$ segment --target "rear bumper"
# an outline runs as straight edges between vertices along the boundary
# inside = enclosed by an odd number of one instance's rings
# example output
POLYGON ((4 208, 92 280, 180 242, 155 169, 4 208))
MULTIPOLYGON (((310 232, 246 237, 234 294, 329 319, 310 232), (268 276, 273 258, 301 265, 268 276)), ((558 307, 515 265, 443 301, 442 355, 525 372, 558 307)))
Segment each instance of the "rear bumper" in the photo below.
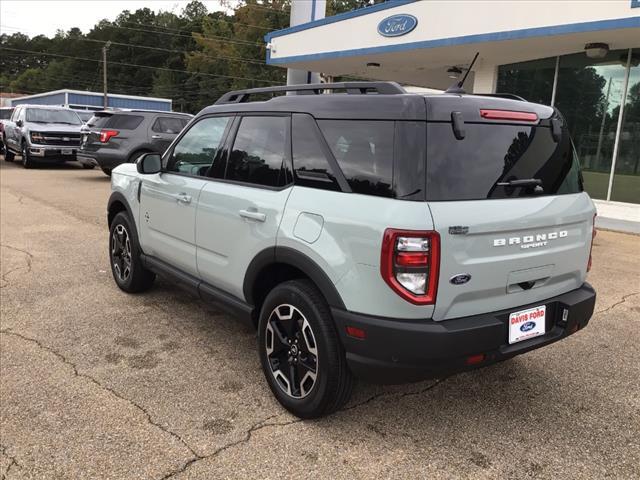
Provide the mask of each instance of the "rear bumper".
POLYGON ((568 336, 587 325, 594 309, 596 294, 591 286, 585 282, 581 288, 534 304, 520 306, 512 309, 438 322, 431 320, 400 320, 374 317, 335 309, 331 309, 346 352, 348 364, 356 376, 375 383, 402 383, 436 377, 489 365, 555 342, 568 336), (547 311, 545 335, 510 345, 508 341, 508 321, 510 313, 545 304, 547 311), (346 335, 346 326, 358 327, 366 331, 366 339, 362 340, 346 335), (484 359, 475 365, 468 364, 469 357, 484 354, 484 359), (564 309, 568 311, 565 322, 563 318, 564 309))
POLYGON ((82 162, 89 163, 87 162, 96 163, 100 168, 110 170, 127 161, 127 157, 121 153, 116 151, 109 151, 105 148, 98 151, 79 150, 78 155, 82 162))

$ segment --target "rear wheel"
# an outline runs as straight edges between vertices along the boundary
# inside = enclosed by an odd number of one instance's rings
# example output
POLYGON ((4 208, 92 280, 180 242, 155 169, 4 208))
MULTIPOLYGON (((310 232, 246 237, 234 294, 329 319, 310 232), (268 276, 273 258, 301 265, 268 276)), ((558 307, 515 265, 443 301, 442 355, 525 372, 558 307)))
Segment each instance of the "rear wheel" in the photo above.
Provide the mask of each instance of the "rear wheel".
POLYGON ((144 267, 140 254, 141 252, 133 223, 125 212, 120 212, 115 217, 110 227, 109 246, 109 255, 112 273, 115 281, 119 288, 128 293, 136 293, 144 291, 151 287, 155 279, 155 274, 144 267))
POLYGON ((9 149, 5 142, 4 144, 4 157, 5 161, 9 162, 13 162, 15 158, 15 154, 10 150, 9 149))
POLYGON ((271 390, 279 402, 288 410, 300 418, 315 418, 334 412, 347 402, 351 394, 353 383, 353 377, 347 366, 345 353, 338 337, 328 305, 322 295, 309 280, 295 280, 283 283, 272 290, 264 301, 259 320, 259 353, 264 373, 271 390))
POLYGON ((26 142, 22 142, 22 164, 24 168, 28 169, 33 168, 35 163, 31 157, 28 152, 28 147, 26 142))

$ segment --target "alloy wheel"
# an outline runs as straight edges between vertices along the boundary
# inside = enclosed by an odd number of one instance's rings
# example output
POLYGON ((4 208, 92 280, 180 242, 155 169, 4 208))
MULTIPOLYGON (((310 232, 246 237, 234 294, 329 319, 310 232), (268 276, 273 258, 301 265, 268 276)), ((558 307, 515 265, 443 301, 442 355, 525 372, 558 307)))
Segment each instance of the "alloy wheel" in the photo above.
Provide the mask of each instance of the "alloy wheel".
POLYGON ((131 273, 131 244, 128 232, 123 224, 118 224, 114 229, 111 238, 111 255, 113 268, 118 278, 121 282, 126 282, 131 273))
POLYGON ((265 344, 268 363, 272 374, 280 389, 289 396, 298 399, 306 397, 312 390, 316 382, 318 371, 318 357, 316 340, 311 326, 301 311, 291 304, 282 304, 273 309, 269 317, 266 328, 265 337, 265 344))

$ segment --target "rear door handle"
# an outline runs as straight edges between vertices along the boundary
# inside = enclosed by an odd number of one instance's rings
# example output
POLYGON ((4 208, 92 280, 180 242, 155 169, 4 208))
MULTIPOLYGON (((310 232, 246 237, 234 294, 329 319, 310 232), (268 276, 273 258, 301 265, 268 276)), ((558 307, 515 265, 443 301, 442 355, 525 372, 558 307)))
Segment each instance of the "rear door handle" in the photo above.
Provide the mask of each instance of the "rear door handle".
POLYGON ((154 139, 161 139, 164 138, 160 135, 152 135, 151 138, 154 139))
POLYGON ((177 202, 184 204, 190 204, 192 199, 192 197, 191 196, 184 193, 179 193, 181 194, 176 195, 176 198, 177 202))
POLYGON ((266 220, 266 214, 255 211, 245 210, 239 210, 239 215, 244 218, 261 222, 265 222, 266 220))

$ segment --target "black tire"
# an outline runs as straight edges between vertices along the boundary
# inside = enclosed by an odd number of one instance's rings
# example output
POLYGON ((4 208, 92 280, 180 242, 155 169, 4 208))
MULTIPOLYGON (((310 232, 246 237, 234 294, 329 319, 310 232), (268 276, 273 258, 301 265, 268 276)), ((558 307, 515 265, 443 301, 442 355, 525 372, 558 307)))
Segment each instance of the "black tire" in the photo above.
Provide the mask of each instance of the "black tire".
POLYGON ((5 143, 5 150, 4 157, 5 161, 9 162, 13 162, 15 158, 15 154, 10 150, 8 148, 5 143))
POLYGON ((114 217, 109 230, 109 255, 111 270, 115 281, 119 288, 128 293, 139 293, 147 290, 152 286, 155 279, 155 274, 144 267, 140 255, 141 251, 134 225, 125 212, 120 212, 114 217))
POLYGON ((28 152, 28 148, 26 142, 22 142, 22 147, 21 151, 22 159, 22 164, 25 169, 30 169, 34 167, 35 163, 31 157, 28 152))
POLYGON ((101 168, 101 169, 105 175, 109 176, 110 178, 111 176, 112 170, 110 169, 105 168, 101 168))
POLYGON ((335 412, 349 400, 353 386, 353 377, 347 366, 345 354, 327 303, 313 283, 307 280, 292 280, 280 284, 269 293, 263 304, 259 318, 258 346, 260 358, 265 376, 271 390, 281 405, 296 416, 306 419, 315 418, 335 412), (315 378, 310 375, 315 373, 315 378))

